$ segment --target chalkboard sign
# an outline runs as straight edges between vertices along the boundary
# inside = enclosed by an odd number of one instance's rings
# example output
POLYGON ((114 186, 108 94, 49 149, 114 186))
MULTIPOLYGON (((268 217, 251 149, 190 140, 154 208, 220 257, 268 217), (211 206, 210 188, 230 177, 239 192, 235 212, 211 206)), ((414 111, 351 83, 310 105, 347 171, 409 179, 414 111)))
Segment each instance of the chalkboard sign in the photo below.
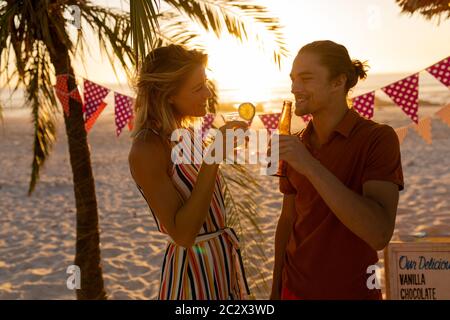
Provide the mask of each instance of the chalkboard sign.
POLYGON ((393 300, 450 300, 450 238, 447 237, 443 238, 426 238, 409 242, 391 242, 384 251, 385 261, 386 297, 393 300))

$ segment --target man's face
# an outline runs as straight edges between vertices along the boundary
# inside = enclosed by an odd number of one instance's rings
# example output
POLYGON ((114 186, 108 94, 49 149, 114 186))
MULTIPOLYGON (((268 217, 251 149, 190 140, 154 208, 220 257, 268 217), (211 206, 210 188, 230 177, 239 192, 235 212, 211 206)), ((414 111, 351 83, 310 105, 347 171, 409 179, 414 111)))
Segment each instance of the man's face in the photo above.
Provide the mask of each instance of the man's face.
POLYGON ((317 56, 311 53, 301 53, 295 58, 290 75, 292 82, 291 92, 295 95, 295 114, 299 116, 314 113, 330 104, 331 96, 334 91, 333 90, 327 69, 321 64, 317 56))

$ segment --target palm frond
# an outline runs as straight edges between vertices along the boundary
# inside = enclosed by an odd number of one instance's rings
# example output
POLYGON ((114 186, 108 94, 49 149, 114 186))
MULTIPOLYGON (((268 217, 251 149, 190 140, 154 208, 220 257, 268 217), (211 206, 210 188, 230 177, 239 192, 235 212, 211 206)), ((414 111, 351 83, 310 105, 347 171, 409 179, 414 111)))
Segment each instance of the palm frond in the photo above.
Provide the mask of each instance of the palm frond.
POLYGON ((193 30, 191 21, 169 11, 160 12, 159 19, 159 27, 156 31, 154 41, 152 45, 152 48, 173 44, 183 45, 193 49, 203 50, 205 49, 201 42, 197 40, 199 34, 193 30))
POLYGON ((186 14, 190 19, 196 22, 206 30, 213 31, 218 37, 226 30, 230 34, 242 41, 252 39, 256 40, 263 48, 267 47, 268 40, 272 39, 272 43, 274 60, 279 66, 283 57, 287 56, 289 52, 282 32, 283 28, 280 24, 279 19, 273 16, 265 6, 259 5, 251 0, 218 0, 214 1, 208 0, 166 0, 164 1, 182 14, 186 14))
POLYGON ((55 114, 57 113, 56 102, 51 84, 51 73, 48 53, 42 43, 36 42, 36 51, 39 57, 34 63, 30 65, 28 80, 26 88, 27 100, 31 105, 34 128, 33 156, 31 178, 28 192, 29 196, 34 190, 40 174, 40 171, 49 155, 56 140, 56 119, 55 114))
POLYGON ((429 20, 436 17, 439 24, 441 17, 450 18, 450 2, 447 0, 396 0, 397 4, 402 8, 402 12, 405 13, 413 14, 417 12, 422 15, 429 20))
POLYGON ((158 28, 159 28, 158 22, 159 12, 159 2, 156 0, 130 0, 130 10, 132 34, 132 43, 134 50, 136 62, 143 60, 148 52, 152 49, 155 42, 154 38, 158 28))
MULTIPOLYGON (((139 46, 139 52, 147 52, 148 49, 174 43, 188 46, 192 48, 203 49, 194 39, 198 36, 189 26, 189 22, 173 15, 168 12, 160 14, 154 13, 162 20, 156 24, 149 22, 151 27, 155 27, 150 43, 145 44, 145 49, 141 46, 140 40, 134 40, 131 38, 133 25, 133 19, 126 13, 117 11, 113 9, 95 6, 88 3, 81 6, 82 17, 87 23, 94 33, 98 35, 98 40, 102 54, 107 55, 114 72, 118 75, 114 63, 115 59, 119 60, 129 79, 133 74, 133 68, 137 63, 135 51, 138 44, 139 46), (133 47, 129 45, 130 41, 133 43, 133 47)), ((84 35, 84 31, 78 31, 76 50, 83 52, 83 48, 89 48, 84 35)), ((155 9, 147 8, 148 12, 154 12, 155 9)), ((143 3, 139 3, 137 6, 143 5, 143 3)))
MULTIPOLYGON (((121 66, 129 78, 132 76, 133 71, 134 59, 135 59, 133 50, 129 44, 131 33, 131 29, 130 18, 128 14, 111 9, 93 5, 89 3, 83 3, 80 7, 82 18, 97 36, 99 46, 102 54, 106 55, 117 77, 117 71, 115 67, 115 60, 118 59, 121 66)), ((86 39, 82 36, 84 32, 81 32, 81 38, 79 35, 77 49, 81 46, 84 47, 90 47, 86 43, 86 39)), ((83 61, 83 55, 80 55, 82 59, 83 61)))
POLYGON ((256 203, 253 198, 255 193, 261 190, 261 186, 259 185, 258 181, 254 179, 249 169, 241 165, 229 165, 224 167, 220 172, 222 181, 225 206, 227 210, 227 225, 235 229, 240 239, 240 245, 245 266, 249 274, 258 275, 262 283, 262 287, 258 282, 250 283, 252 293, 256 291, 264 297, 269 291, 266 277, 262 272, 260 265, 261 261, 266 261, 267 257, 262 246, 263 241, 262 232, 258 224, 258 212, 260 212, 256 203), (249 252, 252 245, 256 248, 256 252, 249 252))
POLYGON ((52 69, 47 46, 43 43, 49 40, 48 17, 48 11, 47 2, 29 1, 14 2, 10 1, 0 7, 0 60, 3 64, 0 69, 1 74, 11 86, 10 81, 16 80, 13 94, 22 84, 25 88, 26 98, 26 104, 31 107, 34 130, 32 169, 28 193, 32 193, 39 178, 40 171, 50 153, 56 138, 55 114, 57 114, 56 101, 51 83, 52 69), (10 73, 7 66, 14 61, 15 71, 10 73), (14 60, 12 54, 14 52, 14 60))

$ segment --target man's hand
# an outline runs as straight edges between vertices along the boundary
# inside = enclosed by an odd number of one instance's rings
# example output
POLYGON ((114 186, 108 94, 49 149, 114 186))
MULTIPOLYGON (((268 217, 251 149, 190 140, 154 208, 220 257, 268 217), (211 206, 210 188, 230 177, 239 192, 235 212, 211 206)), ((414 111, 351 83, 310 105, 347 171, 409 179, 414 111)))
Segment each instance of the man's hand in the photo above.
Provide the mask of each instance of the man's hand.
POLYGON ((310 153, 304 145, 298 136, 286 135, 278 135, 278 144, 276 139, 272 139, 272 144, 270 150, 275 152, 279 149, 279 159, 285 161, 298 172, 304 175, 311 171, 312 165, 316 160, 310 153))

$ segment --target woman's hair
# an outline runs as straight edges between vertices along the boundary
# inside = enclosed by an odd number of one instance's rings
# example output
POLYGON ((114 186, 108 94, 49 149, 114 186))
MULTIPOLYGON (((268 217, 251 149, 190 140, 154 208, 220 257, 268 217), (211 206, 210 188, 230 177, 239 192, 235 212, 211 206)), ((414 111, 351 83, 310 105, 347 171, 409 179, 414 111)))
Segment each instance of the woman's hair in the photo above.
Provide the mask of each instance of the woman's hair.
MULTIPOLYGON (((197 50, 188 50, 179 45, 168 45, 170 46, 160 47, 154 50, 146 56, 139 71, 134 84, 136 95, 136 100, 134 106, 134 122, 131 137, 135 137, 140 130, 145 127, 149 127, 155 130, 162 136, 170 136, 173 130, 177 129, 178 125, 175 116, 175 109, 169 102, 169 97, 175 94, 180 87, 197 66, 206 66, 207 62, 207 55, 197 50)), ((180 120, 182 125, 190 123, 192 118, 187 116, 180 120)))
POLYGON ((348 51, 344 46, 329 40, 325 40, 321 41, 316 41, 306 45, 300 49, 299 53, 312 53, 318 56, 322 65, 326 67, 329 72, 330 80, 342 74, 345 74, 347 79, 345 86, 346 93, 357 84, 358 79, 365 79, 367 76, 367 71, 368 67, 367 62, 362 62, 358 60, 351 60, 348 51))

